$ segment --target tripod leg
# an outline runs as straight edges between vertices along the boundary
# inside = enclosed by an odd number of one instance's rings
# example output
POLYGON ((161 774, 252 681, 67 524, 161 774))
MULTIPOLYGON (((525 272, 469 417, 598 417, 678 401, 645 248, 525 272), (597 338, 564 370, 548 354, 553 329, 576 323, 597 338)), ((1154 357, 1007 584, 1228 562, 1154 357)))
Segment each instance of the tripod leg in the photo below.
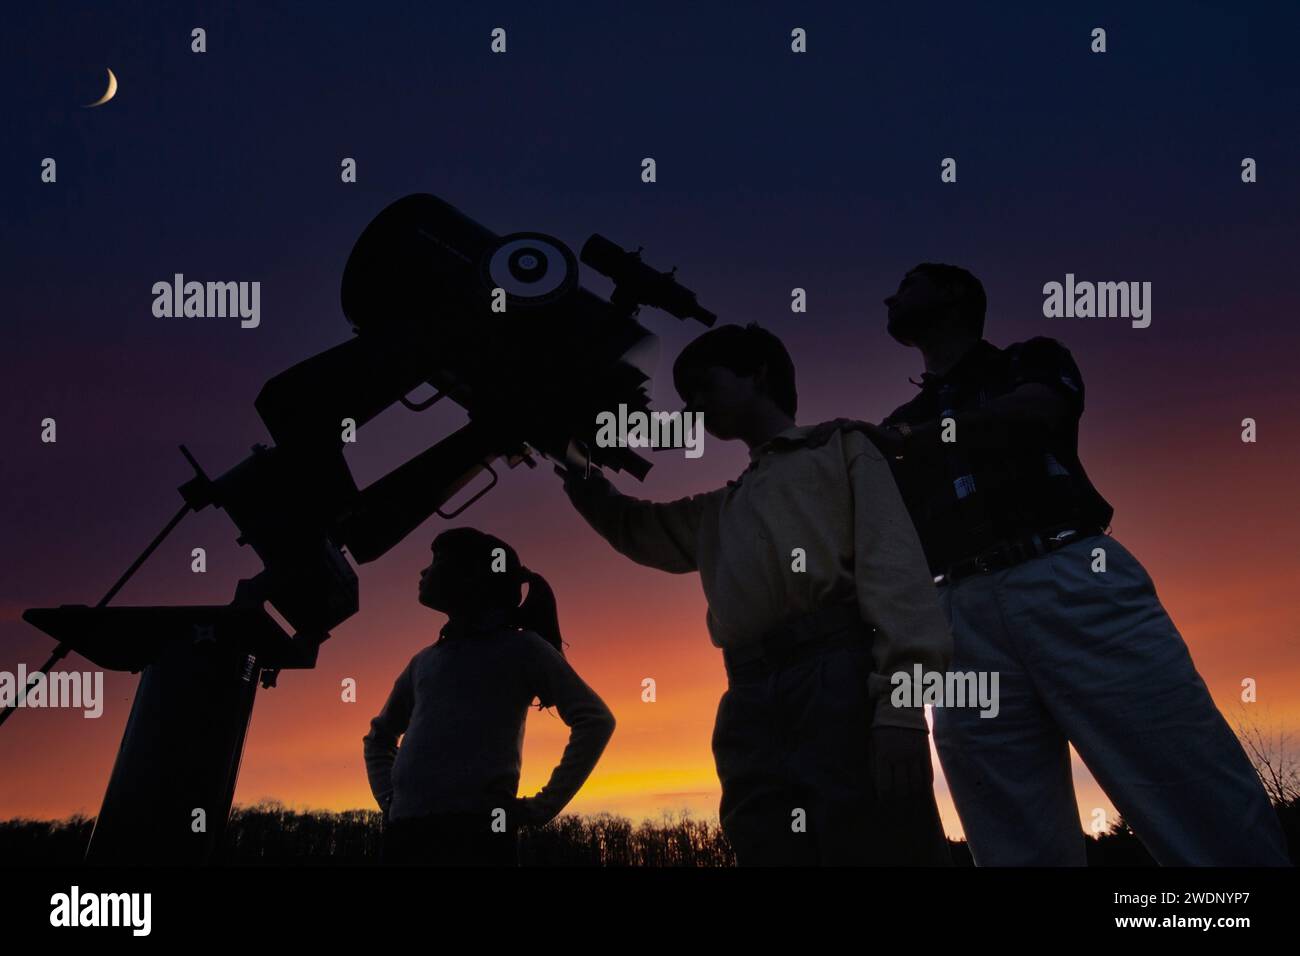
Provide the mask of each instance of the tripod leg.
POLYGON ((227 635, 215 635, 215 628, 196 627, 194 635, 178 639, 166 653, 144 670, 86 856, 87 863, 130 864, 200 864, 212 862, 222 844, 261 667, 227 635))

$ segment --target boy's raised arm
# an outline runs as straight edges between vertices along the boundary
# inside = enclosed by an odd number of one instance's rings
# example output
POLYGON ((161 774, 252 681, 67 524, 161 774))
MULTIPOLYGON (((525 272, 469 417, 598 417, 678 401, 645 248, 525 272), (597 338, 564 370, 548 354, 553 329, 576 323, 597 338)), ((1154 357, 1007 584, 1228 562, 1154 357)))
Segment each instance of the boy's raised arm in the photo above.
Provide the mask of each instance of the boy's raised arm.
POLYGON ((698 570, 696 548, 698 528, 712 497, 723 492, 717 491, 661 503, 642 500, 619 493, 597 469, 587 477, 557 468, 564 479, 564 488, 575 507, 592 528, 603 537, 619 552, 637 563, 672 573, 685 573, 698 570))
POLYGON ((914 664, 920 664, 924 672, 947 670, 952 655, 952 636, 935 592, 934 584, 918 537, 886 460, 868 438, 857 432, 849 432, 845 444, 853 493, 855 574, 858 602, 864 618, 875 627, 873 693, 876 697, 875 726, 926 729, 923 708, 893 707, 890 682, 893 674, 903 670, 911 677, 914 664))

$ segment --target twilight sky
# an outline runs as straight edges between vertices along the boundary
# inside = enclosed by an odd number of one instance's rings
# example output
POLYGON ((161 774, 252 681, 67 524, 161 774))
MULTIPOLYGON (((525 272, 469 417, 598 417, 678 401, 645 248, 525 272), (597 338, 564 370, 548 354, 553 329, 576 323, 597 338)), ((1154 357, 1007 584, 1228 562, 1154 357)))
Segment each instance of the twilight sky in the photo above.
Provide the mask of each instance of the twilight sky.
MULTIPOLYGON (((18 618, 24 607, 95 602, 181 503, 174 489, 191 474, 175 447, 183 441, 214 475, 269 438, 251 403, 269 376, 350 336, 338 302, 342 267, 359 232, 384 205, 410 192, 434 192, 495 232, 543 230, 577 247, 597 231, 669 268, 725 321, 759 321, 786 340, 800 373, 801 423, 845 415, 877 420, 913 394, 920 358, 885 336, 882 300, 916 261, 961 263, 985 281, 993 343, 1055 335, 1075 353, 1089 389, 1080 449, 1093 481, 1116 508, 1113 532, 1144 561, 1218 703, 1235 723, 1240 680, 1259 681, 1258 721, 1300 728, 1300 656, 1294 602, 1300 520, 1292 492, 1300 457, 1295 274, 1300 87, 1291 50, 1300 15, 1229 3, 1063 3, 1035 9, 845 3, 718 5, 499 4, 481 7, 256 4, 235 12, 199 4, 28 5, 10 12, 0 44, 3 114, 0 256, 5 272, 0 479, 0 671, 42 662, 52 643, 18 618), (155 318, 150 286, 179 272, 195 279, 261 281, 261 327, 241 330, 238 319, 155 318), (1135 330, 1123 319, 1044 319, 1042 285, 1076 278, 1153 283, 1151 326, 1135 330), (102 92, 109 67, 121 84, 112 103, 84 110, 102 92), (808 314, 789 312, 792 287, 808 290, 808 314), (790 53, 791 28, 808 30, 808 54, 790 53), (508 54, 489 53, 490 31, 508 30, 508 54), (1108 53, 1089 53, 1091 29, 1107 29, 1108 53), (341 158, 357 159, 358 183, 340 183, 341 158), (940 183, 942 158, 958 160, 958 183, 940 183), (58 420, 58 444, 39 441, 44 417, 58 420), (206 28, 208 53, 189 52, 194 26, 206 28), (657 159, 658 183, 639 181, 644 156, 657 159), (1242 158, 1258 160, 1258 183, 1241 183, 1242 158), (1242 418, 1258 420, 1258 443, 1240 441, 1242 418), (57 159, 57 183, 40 182, 42 158, 57 159)), ((708 741, 725 674, 706 636, 699 583, 620 560, 573 514, 548 468, 515 471, 460 519, 506 538, 557 590, 570 659, 620 721, 609 751, 571 809, 653 815, 666 808, 716 814, 717 786, 708 741), (657 680, 658 702, 640 702, 642 678, 657 680)), ((333 809, 370 806, 360 740, 406 661, 435 637, 442 618, 416 604, 416 582, 439 518, 361 571, 362 609, 325 643, 315 672, 288 672, 257 700, 236 798, 333 809), (359 702, 339 702, 342 678, 358 679, 359 702)), ((105 715, 23 710, 0 730, 0 818, 97 812, 137 679, 110 673, 105 715)), ((210 509, 188 519, 120 596, 119 604, 224 603, 258 564, 223 513, 210 509), (194 546, 208 549, 208 574, 188 570, 194 546)), ((346 453, 360 484, 373 480, 463 422, 461 410, 440 404, 424 414, 390 409, 346 453)), ((661 499, 717 486, 744 467, 744 450, 707 439, 701 460, 663 452, 644 485, 620 476, 622 489, 661 499)), ((563 746, 564 725, 545 712, 529 718, 522 792, 540 787, 563 746)), ((663 336, 657 401, 673 408, 669 360, 701 328, 646 309, 641 320, 663 336)), ((1080 813, 1110 805, 1079 767, 1080 813)), ((940 801, 950 833, 960 829, 940 777, 940 801)), ((584 285, 604 296, 610 282, 584 268, 584 285)))

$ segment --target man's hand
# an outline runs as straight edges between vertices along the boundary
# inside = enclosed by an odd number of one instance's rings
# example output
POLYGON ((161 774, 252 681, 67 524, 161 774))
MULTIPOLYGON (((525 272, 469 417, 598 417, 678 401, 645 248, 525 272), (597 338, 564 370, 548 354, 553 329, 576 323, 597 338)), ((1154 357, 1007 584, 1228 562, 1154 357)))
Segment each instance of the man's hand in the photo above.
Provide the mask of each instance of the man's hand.
POLYGON ((933 772, 930 757, 928 730, 885 726, 873 727, 871 734, 872 770, 876 796, 881 802, 902 801, 922 795, 933 785, 933 772))
POLYGON ((897 458, 903 454, 905 435, 898 429, 888 426, 880 426, 869 424, 865 430, 872 441, 883 455, 888 458, 897 458))

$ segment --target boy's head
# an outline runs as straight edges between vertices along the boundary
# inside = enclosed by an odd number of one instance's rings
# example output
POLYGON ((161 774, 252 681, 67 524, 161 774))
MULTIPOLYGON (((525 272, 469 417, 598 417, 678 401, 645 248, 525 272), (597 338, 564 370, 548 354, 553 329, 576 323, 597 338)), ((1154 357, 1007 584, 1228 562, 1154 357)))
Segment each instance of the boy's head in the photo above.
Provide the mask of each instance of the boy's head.
POLYGON ((907 273, 894 294, 884 300, 888 313, 887 329, 890 335, 902 344, 924 348, 929 343, 960 337, 982 338, 987 299, 982 284, 971 272, 957 266, 935 263, 921 263, 907 273))
POLYGON ((753 322, 746 326, 725 325, 705 333, 690 343, 676 359, 673 369, 674 384, 688 411, 702 413, 706 431, 723 441, 740 437, 745 430, 745 423, 770 405, 793 420, 797 409, 797 395, 793 362, 780 339, 753 322))

